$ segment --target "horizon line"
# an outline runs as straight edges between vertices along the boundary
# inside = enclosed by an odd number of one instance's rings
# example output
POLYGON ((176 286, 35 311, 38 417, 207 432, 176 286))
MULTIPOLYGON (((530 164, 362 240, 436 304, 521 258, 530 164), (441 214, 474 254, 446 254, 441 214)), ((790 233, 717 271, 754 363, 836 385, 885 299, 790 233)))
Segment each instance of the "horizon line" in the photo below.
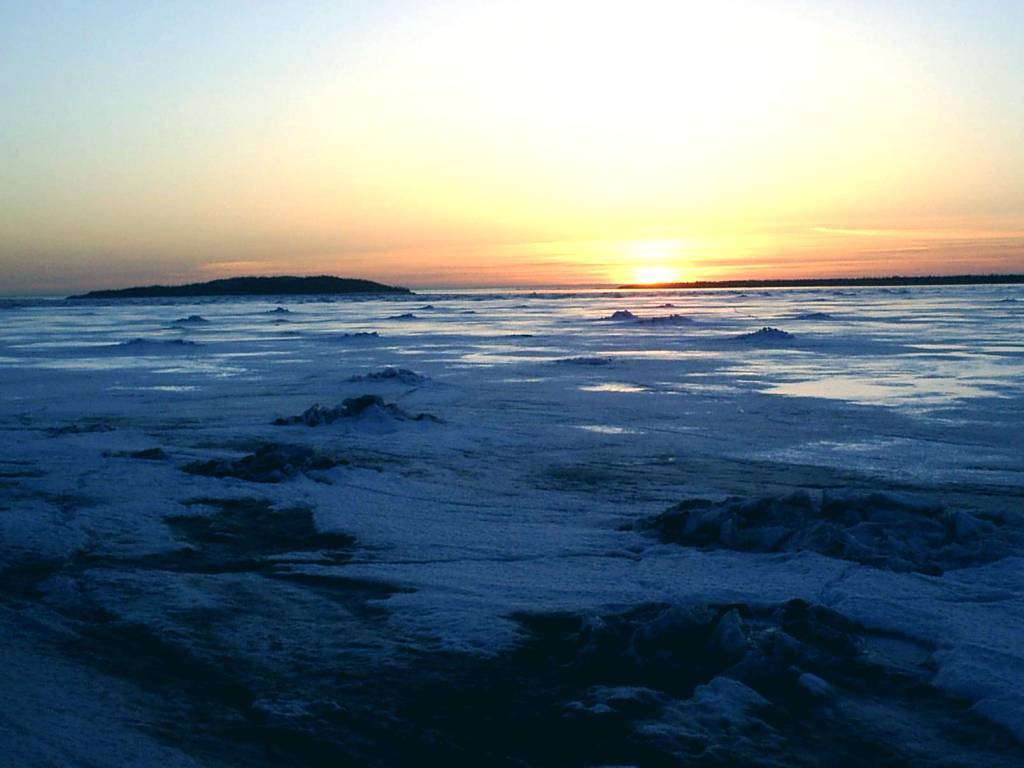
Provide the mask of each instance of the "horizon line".
MULTIPOLYGON (((653 283, 619 283, 601 282, 516 284, 486 283, 456 286, 435 284, 400 286, 412 290, 452 291, 497 289, 512 290, 569 290, 578 289, 635 290, 658 290, 752 288, 817 287, 864 287, 897 285, 902 284, 921 285, 1024 284, 1024 273, 1009 272, 917 275, 878 275, 874 276, 807 278, 741 278, 714 280, 677 281, 653 283)), ((150 283, 144 286, 129 286, 123 289, 100 289, 105 290, 125 290, 141 287, 175 287, 215 282, 236 277, 338 277, 335 275, 280 275, 241 275, 204 281, 175 283, 150 283)), ((33 297, 40 298, 71 298, 79 293, 26 291, 13 293, 0 293, 0 297, 11 298, 33 297)), ((366 280, 372 278, 344 278, 366 280)))

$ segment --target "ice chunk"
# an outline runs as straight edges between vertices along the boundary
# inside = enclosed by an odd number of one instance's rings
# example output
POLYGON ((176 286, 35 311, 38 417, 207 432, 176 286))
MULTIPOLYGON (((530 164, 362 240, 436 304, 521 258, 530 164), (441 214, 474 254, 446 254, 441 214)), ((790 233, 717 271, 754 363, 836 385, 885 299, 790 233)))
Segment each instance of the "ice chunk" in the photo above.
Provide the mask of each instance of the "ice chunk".
POLYGON ((354 383, 363 382, 393 382, 408 385, 422 384, 428 380, 426 376, 421 375, 407 369, 389 367, 381 370, 365 374, 352 376, 349 381, 354 383))
POLYGON ((744 334, 734 337, 735 341, 740 341, 764 345, 789 342, 795 337, 792 334, 777 328, 765 326, 754 332, 744 334))

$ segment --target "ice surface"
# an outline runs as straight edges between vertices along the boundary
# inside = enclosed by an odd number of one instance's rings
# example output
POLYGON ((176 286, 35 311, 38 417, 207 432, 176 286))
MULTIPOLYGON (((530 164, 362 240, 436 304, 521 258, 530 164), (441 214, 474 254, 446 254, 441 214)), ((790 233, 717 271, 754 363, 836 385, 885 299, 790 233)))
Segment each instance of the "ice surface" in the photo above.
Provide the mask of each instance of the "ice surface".
POLYGON ((1015 764, 1024 760, 1024 552, 1024 359, 1017 287, 881 289, 629 292, 630 316, 601 323, 628 299, 610 291, 454 292, 387 298, 288 298, 290 311, 266 299, 81 302, 28 299, 5 303, 0 338, 0 641, 0 745, 17 765, 82 765, 463 764, 663 764, 674 761, 786 765, 856 762, 949 765, 1015 764), (754 330, 786 327, 799 318, 793 339, 754 330), (391 322, 415 308, 416 322, 391 322), (210 322, 175 324, 196 314, 210 322))

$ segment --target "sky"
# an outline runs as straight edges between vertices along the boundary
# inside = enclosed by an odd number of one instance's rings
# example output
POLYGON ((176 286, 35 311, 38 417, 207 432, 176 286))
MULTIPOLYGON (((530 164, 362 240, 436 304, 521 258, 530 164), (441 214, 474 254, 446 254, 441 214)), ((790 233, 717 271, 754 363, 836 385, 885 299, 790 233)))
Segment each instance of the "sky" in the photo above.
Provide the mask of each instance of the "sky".
POLYGON ((925 0, 837 2, 826 0, 631 0, 287 2, 232 1, 118 2, 0 0, 0 294, 61 292, 138 284, 183 282, 246 274, 338 274, 420 287, 574 285, 675 280, 1024 271, 1024 2, 925 0))

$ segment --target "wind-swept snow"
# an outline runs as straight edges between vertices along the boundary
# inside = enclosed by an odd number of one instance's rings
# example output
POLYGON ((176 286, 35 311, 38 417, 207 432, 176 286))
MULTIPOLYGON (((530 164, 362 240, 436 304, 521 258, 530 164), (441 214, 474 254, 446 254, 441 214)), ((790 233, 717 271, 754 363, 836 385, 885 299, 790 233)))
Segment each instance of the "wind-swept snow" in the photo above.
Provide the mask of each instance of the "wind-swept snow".
POLYGON ((0 742, 17 765, 496 764, 914 764, 983 766, 1024 762, 1024 551, 1024 356, 1013 286, 881 290, 661 291, 623 294, 615 292, 480 292, 288 301, 294 312, 263 299, 97 302, 27 300, 6 306, 0 336, 0 654, 0 742))

